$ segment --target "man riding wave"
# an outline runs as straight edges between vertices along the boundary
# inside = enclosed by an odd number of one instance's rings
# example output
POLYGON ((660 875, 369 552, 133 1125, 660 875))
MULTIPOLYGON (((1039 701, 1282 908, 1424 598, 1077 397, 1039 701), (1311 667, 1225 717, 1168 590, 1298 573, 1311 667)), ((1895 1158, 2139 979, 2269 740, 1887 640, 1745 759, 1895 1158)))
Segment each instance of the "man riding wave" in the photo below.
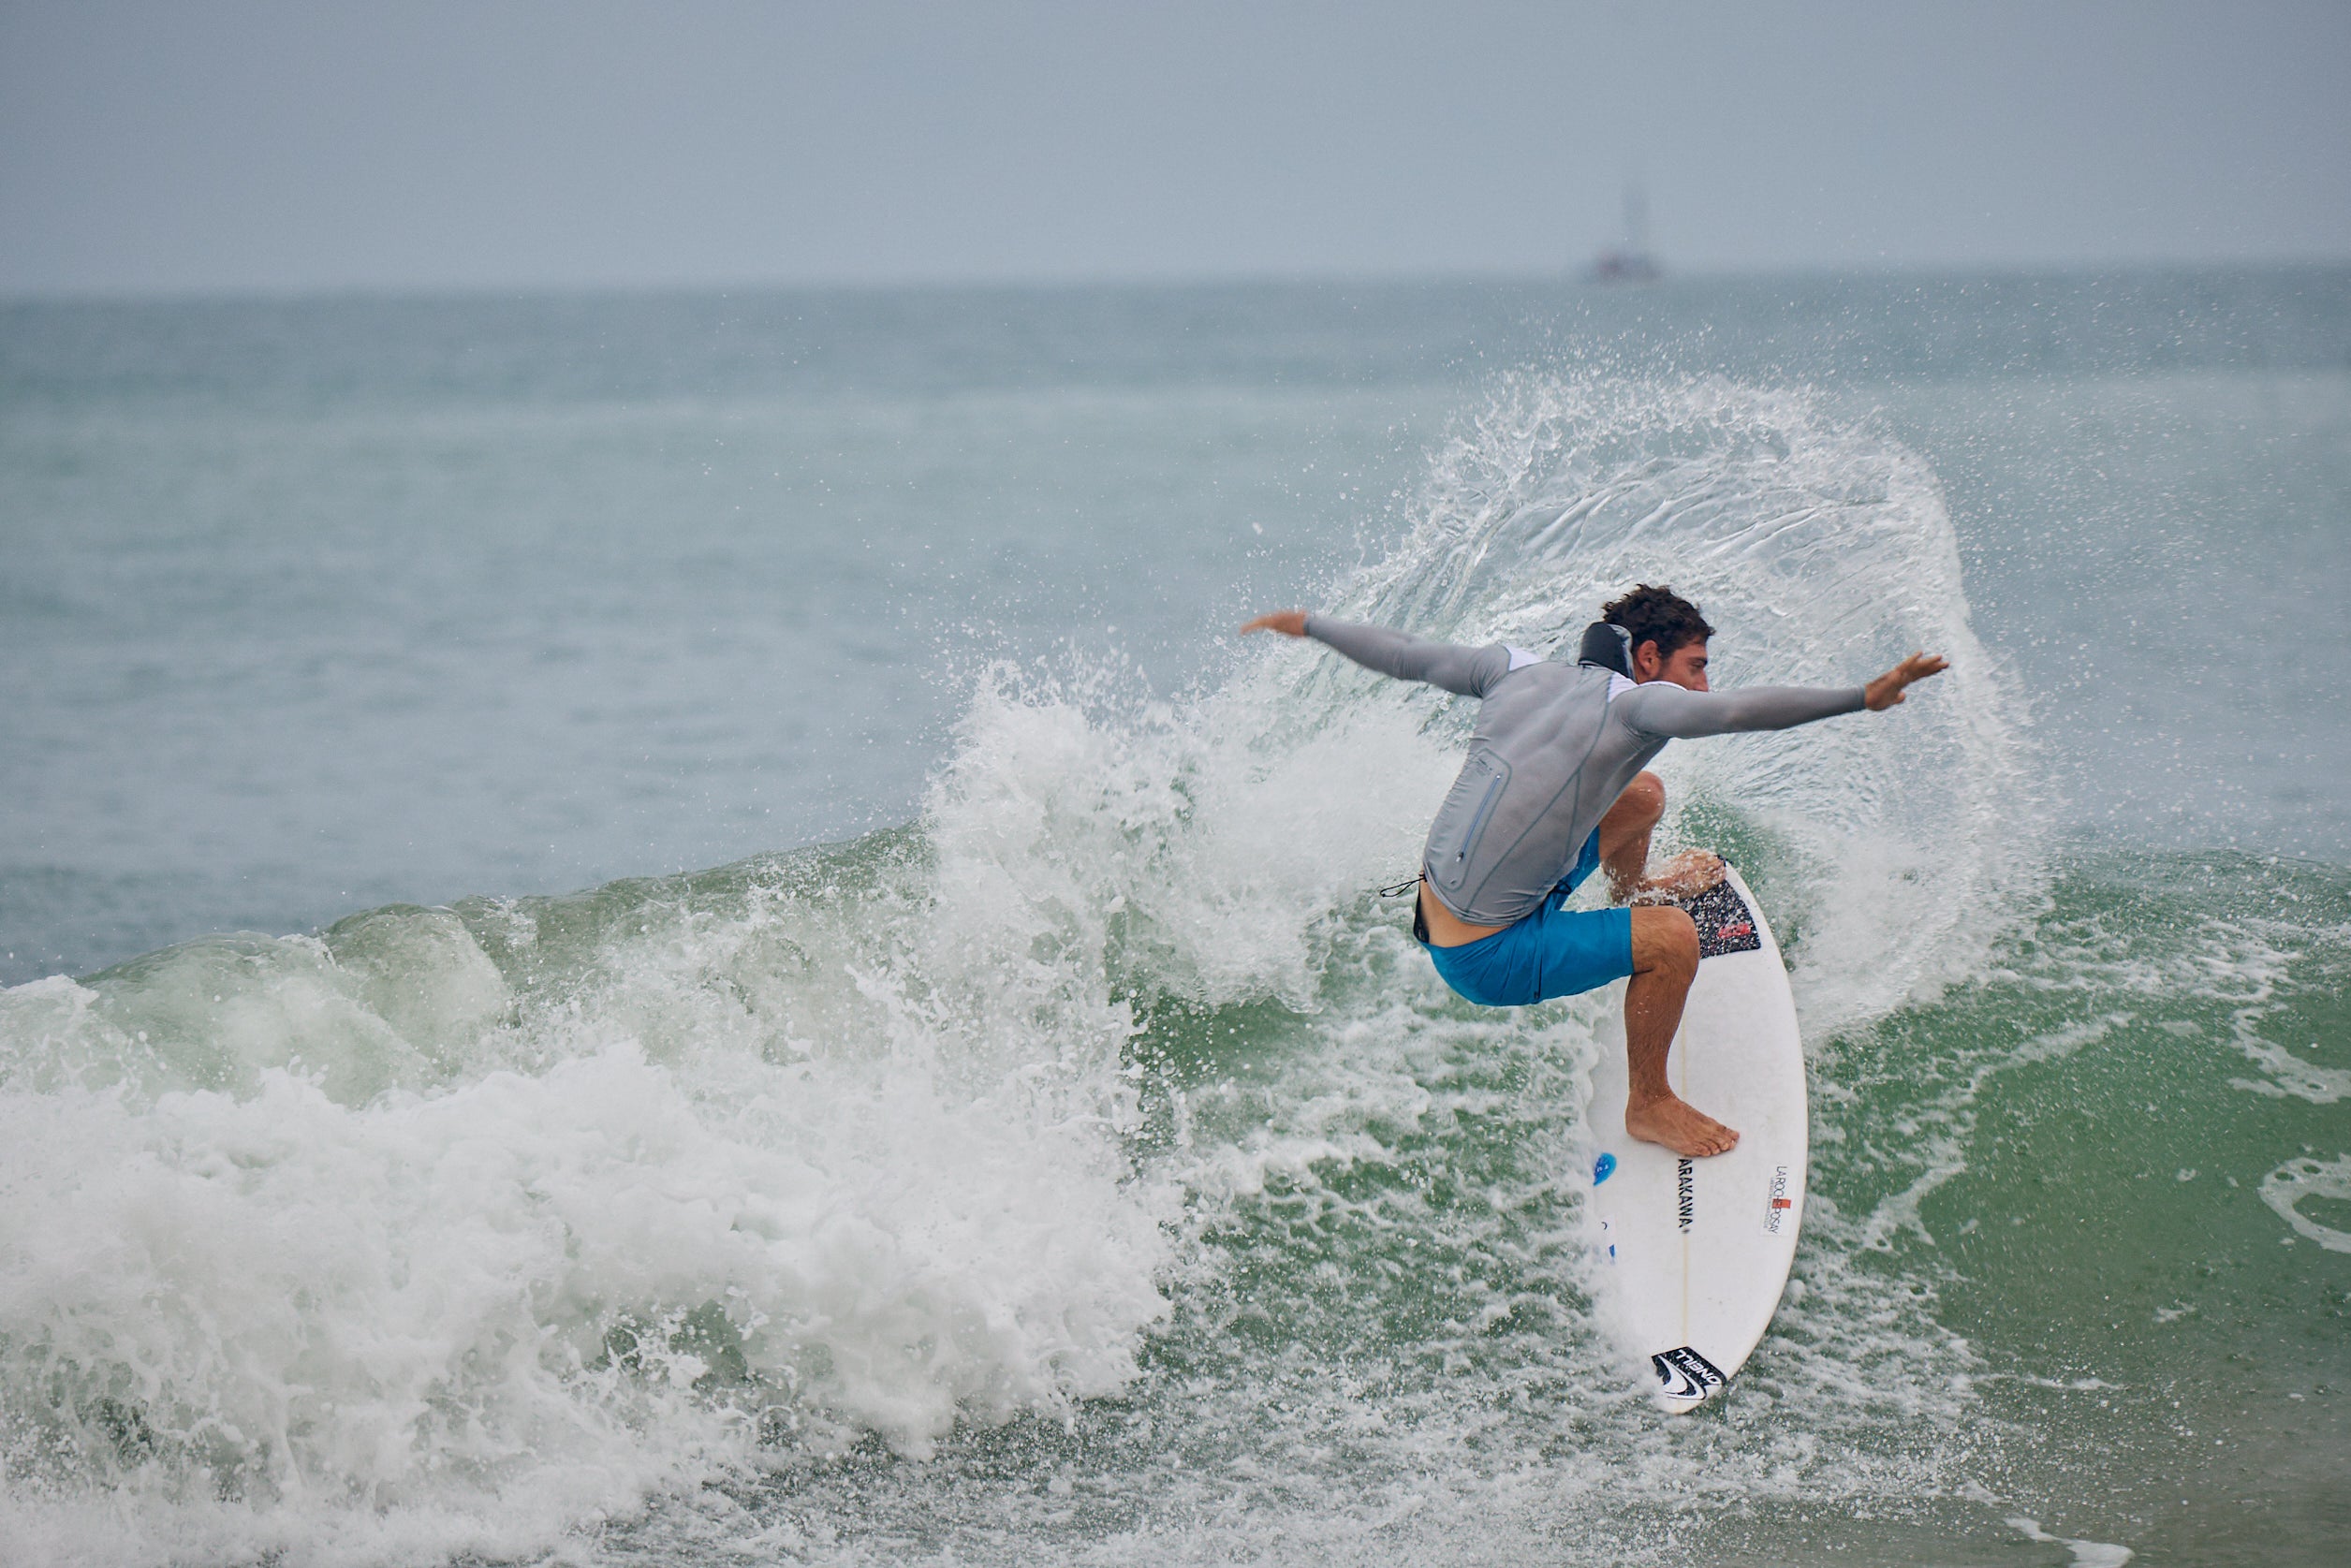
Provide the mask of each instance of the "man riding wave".
POLYGON ((1573 666, 1500 644, 1470 649, 1293 608, 1259 617, 1241 628, 1315 638, 1370 669, 1481 699, 1466 761, 1430 830, 1421 869, 1415 933, 1451 989, 1480 1005, 1523 1005, 1629 978, 1624 1007, 1628 1059, 1627 1134, 1693 1158, 1728 1151, 1740 1135, 1672 1093, 1665 1065, 1700 957, 1696 927, 1685 911, 1661 901, 1696 895, 1722 879, 1721 861, 1706 852, 1689 851, 1649 875, 1650 837, 1665 808, 1664 784, 1645 768, 1669 740, 1790 727, 1843 713, 1899 706, 1908 685, 1947 668, 1945 659, 1918 652, 1862 687, 1762 687, 1715 695, 1707 681, 1711 627, 1695 606, 1665 587, 1643 584, 1605 607, 1573 666), (1606 867, 1614 908, 1568 912, 1566 896, 1598 867, 1606 867))

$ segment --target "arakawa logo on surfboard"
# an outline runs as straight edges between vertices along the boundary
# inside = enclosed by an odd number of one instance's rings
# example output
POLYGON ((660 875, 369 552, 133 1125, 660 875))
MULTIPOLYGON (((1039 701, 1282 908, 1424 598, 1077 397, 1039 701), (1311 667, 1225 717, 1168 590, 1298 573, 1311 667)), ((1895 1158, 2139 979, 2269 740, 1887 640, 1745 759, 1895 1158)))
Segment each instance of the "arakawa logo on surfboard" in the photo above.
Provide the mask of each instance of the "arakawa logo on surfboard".
POLYGON ((1769 1196, 1763 1227, 1764 1234, 1774 1236, 1780 1235, 1787 1215, 1792 1211, 1794 1201, 1790 1194, 1791 1183, 1788 1165, 1782 1165, 1775 1167, 1769 1188, 1769 1196))
POLYGON ((1678 1229, 1685 1235, 1693 1228, 1695 1205, 1694 1161, 1684 1156, 1677 1161, 1677 1199, 1678 1229))

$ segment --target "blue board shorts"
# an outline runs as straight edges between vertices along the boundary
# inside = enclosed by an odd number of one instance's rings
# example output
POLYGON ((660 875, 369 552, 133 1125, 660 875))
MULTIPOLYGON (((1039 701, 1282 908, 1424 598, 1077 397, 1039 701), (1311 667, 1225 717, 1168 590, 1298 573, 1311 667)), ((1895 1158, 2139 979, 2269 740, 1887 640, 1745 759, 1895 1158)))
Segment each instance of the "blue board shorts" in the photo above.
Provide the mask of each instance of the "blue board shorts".
POLYGON ((1441 976, 1464 999, 1487 1006, 1515 1006, 1589 990, 1633 974, 1631 909, 1623 907, 1570 912, 1562 907, 1568 896, 1599 865, 1598 834, 1596 828, 1585 843, 1573 869, 1538 909, 1499 932, 1456 947, 1424 945, 1441 976))

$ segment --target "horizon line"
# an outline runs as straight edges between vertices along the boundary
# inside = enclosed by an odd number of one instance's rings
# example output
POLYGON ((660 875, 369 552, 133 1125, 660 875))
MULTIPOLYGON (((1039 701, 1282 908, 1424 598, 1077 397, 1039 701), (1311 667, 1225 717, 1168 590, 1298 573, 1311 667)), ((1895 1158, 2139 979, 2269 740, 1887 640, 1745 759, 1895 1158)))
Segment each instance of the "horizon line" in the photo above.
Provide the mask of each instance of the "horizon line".
POLYGON ((368 283, 21 290, 0 286, 0 308, 383 302, 531 298, 574 300, 846 294, 944 295, 1216 291, 1244 289, 1563 286, 1604 294, 1639 293, 1686 283, 1716 284, 1808 280, 1938 281, 2111 278, 2128 275, 2351 271, 2351 255, 2225 259, 2145 258, 2088 262, 1800 264, 1772 267, 1702 267, 1666 271, 1654 281, 1596 279, 1589 262, 1555 269, 1414 269, 1314 271, 1278 271, 1153 274, 845 277, 582 282, 368 283))

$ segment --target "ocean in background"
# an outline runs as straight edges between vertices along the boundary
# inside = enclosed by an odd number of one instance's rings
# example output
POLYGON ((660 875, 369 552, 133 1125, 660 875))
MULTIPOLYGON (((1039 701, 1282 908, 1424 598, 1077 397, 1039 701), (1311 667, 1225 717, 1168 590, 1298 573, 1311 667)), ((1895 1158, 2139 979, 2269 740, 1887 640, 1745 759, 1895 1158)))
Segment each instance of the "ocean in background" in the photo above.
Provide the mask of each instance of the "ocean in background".
POLYGON ((0 1534, 31 1562, 1498 1562, 2336 1563, 2351 1545, 2351 266, 2098 275, 1693 279, 1617 290, 1562 281, 0 305, 0 1534), (1727 1399, 1664 1419, 1593 1312, 1581 1104, 1617 991, 1498 1014, 1453 999, 1374 888, 1407 874, 1468 733, 1470 705, 1231 630, 1249 612, 1300 602, 1447 638, 1557 650, 1610 591, 1670 579, 1714 619, 1717 683, 1856 681, 1924 646, 1955 665, 1892 715, 1668 748, 1669 838, 1738 857, 1786 945, 1813 1065, 1815 1173, 1783 1313, 1727 1399))

